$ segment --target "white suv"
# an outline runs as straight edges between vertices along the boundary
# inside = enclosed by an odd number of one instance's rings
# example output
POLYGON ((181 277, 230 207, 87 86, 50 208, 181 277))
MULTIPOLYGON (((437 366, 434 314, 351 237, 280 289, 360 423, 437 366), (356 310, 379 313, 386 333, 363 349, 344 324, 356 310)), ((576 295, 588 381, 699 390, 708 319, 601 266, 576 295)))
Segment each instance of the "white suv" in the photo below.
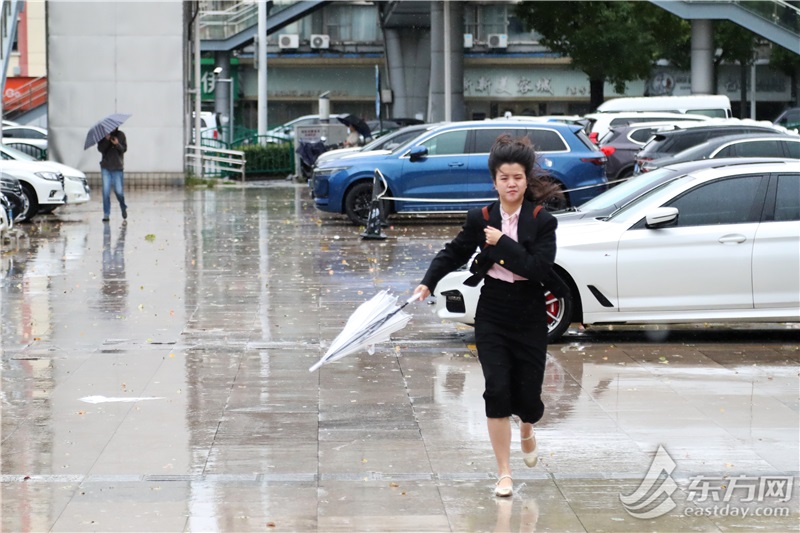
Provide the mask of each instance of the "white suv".
POLYGON ((670 122, 693 121, 705 121, 710 120, 710 117, 703 115, 663 112, 606 112, 588 114, 583 117, 591 123, 585 129, 591 141, 597 143, 607 132, 611 126, 615 126, 631 124, 641 122, 647 122, 666 121, 670 122))

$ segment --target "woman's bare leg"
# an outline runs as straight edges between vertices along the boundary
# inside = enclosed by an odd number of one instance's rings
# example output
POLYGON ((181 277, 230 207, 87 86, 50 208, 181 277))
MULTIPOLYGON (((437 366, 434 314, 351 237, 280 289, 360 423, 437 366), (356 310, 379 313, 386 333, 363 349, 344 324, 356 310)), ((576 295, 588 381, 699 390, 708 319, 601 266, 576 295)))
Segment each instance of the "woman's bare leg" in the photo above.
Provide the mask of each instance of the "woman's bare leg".
MULTIPOLYGON (((487 425, 491 442, 496 459, 498 470, 498 478, 505 475, 511 475, 510 462, 510 454, 511 430, 509 418, 487 418, 487 425)), ((499 488, 510 486, 513 484, 512 479, 506 478, 497 483, 499 488)))

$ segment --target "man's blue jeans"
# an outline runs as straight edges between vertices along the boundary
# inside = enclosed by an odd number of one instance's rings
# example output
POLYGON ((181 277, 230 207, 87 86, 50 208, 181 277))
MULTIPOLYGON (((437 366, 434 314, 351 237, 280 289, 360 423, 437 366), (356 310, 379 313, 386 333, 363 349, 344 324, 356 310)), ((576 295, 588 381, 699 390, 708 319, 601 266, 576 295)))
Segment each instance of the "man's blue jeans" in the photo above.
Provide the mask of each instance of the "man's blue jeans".
POLYGON ((101 167, 102 183, 103 207, 104 217, 108 218, 110 215, 110 194, 112 186, 116 197, 119 202, 121 210, 125 211, 128 207, 125 203, 123 190, 124 170, 110 170, 101 167))

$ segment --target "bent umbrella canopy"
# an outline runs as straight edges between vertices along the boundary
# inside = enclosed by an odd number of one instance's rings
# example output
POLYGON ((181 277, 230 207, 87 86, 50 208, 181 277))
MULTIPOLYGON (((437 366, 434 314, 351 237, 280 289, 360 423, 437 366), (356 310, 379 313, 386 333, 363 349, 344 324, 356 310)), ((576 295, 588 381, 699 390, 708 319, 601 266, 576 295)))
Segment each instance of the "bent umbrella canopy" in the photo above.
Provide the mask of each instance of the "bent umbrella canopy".
POLYGON ((389 340, 391 334, 405 327, 411 318, 409 314, 402 311, 405 306, 418 298, 418 294, 413 295, 399 307, 396 306, 398 296, 390 295, 387 290, 383 290, 367 301, 360 305, 348 320, 342 332, 334 339, 325 355, 316 364, 309 368, 310 373, 323 365, 365 348, 371 349, 374 344, 389 340))
POLYGON ((87 134, 84 147, 84 150, 96 144, 107 135, 116 129, 132 116, 131 114, 116 113, 107 116, 98 122, 90 128, 87 134))

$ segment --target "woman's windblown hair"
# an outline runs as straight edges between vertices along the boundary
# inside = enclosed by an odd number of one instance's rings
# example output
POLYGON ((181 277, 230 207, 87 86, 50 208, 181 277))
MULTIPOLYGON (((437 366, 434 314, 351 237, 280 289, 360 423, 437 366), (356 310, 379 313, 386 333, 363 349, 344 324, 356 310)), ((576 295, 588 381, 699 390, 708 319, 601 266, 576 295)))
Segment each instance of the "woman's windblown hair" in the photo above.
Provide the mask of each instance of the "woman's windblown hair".
POLYGON ((529 138, 525 136, 517 138, 513 138, 506 133, 497 138, 489 154, 488 166, 494 181, 497 169, 504 164, 518 163, 524 167, 527 180, 527 188, 525 194, 526 199, 538 204, 548 204, 559 205, 563 203, 564 195, 560 187, 537 163, 535 150, 529 138))

